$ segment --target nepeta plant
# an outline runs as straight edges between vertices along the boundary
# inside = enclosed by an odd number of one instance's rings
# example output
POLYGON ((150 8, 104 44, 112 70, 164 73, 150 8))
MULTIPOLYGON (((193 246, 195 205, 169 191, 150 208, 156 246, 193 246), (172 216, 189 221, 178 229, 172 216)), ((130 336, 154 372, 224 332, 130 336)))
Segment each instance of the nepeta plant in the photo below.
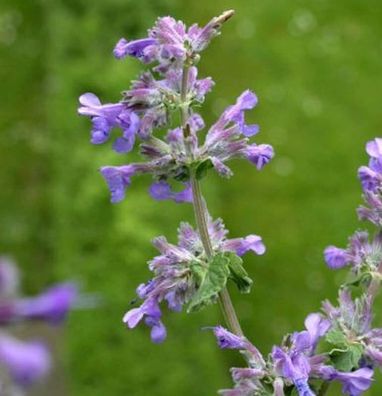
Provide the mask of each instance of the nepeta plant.
POLYGON ((26 324, 36 320, 58 325, 62 323, 70 310, 78 303, 79 297, 76 285, 72 283, 63 283, 56 285, 35 297, 20 297, 19 283, 19 272, 14 263, 8 259, 0 257, 0 368, 5 370, 0 370, 0 395, 21 395, 24 388, 39 380, 47 374, 51 366, 51 358, 47 347, 41 340, 27 341, 21 341, 7 333, 12 327, 26 324), (7 372, 7 379, 4 372, 7 372))
MULTIPOLYGON (((153 275, 151 280, 138 286, 137 294, 142 303, 125 314, 123 321, 130 329, 143 322, 150 328, 152 341, 158 343, 166 339, 166 329, 162 321, 161 304, 167 304, 171 311, 181 311, 185 305, 188 312, 197 311, 219 300, 229 331, 220 326, 213 328, 220 347, 240 350, 248 364, 247 368, 232 368, 235 388, 219 392, 226 396, 273 395, 277 396, 297 394, 303 396, 324 395, 331 381, 342 382, 344 394, 358 396, 370 386, 374 367, 382 364, 382 329, 371 329, 372 306, 381 278, 382 247, 379 234, 369 243, 367 233, 356 233, 346 250, 330 247, 325 250, 325 257, 330 268, 338 268, 350 264, 355 280, 340 287, 338 308, 324 301, 323 312, 310 314, 305 321, 305 330, 287 335, 280 346, 275 346, 267 358, 244 336, 226 287, 228 282, 233 282, 242 293, 249 293, 252 282, 244 268, 241 256, 250 251, 260 255, 266 251, 261 237, 252 234, 244 238, 227 239, 227 232, 221 219, 214 220, 209 213, 201 191, 201 182, 212 168, 223 177, 230 177, 233 173, 226 163, 233 158, 245 158, 261 169, 272 159, 274 153, 271 145, 250 143, 249 139, 260 131, 258 125, 248 125, 245 121, 245 111, 252 109, 257 105, 257 96, 249 90, 242 93, 233 105, 228 107, 203 136, 205 124, 197 110, 214 84, 211 78, 198 78, 197 64, 201 53, 220 32, 222 25, 233 15, 233 11, 227 11, 204 26, 193 25, 188 28, 181 22, 169 17, 159 18, 146 38, 133 41, 120 40, 113 51, 118 60, 130 56, 149 66, 115 104, 102 104, 95 94, 87 93, 80 97, 79 113, 90 117, 92 122, 91 139, 92 144, 103 144, 109 140, 113 129, 121 130, 112 147, 118 153, 127 153, 133 149, 136 139, 140 139, 140 151, 145 161, 121 166, 105 166, 100 169, 110 189, 112 203, 122 201, 134 175, 147 173, 153 176, 154 181, 149 191, 155 200, 171 199, 177 202, 192 202, 195 214, 196 228, 187 223, 181 223, 178 230, 178 244, 171 244, 162 236, 154 239, 153 243, 160 253, 148 263, 153 275), (359 296, 352 300, 351 289, 357 287, 360 291, 359 296), (177 183, 183 185, 181 190, 173 188, 177 183), (176 118, 180 118, 180 126, 174 126, 176 118), (167 128, 165 135, 159 132, 167 128)), ((368 153, 372 156, 369 167, 359 169, 368 207, 359 209, 360 216, 369 220, 379 227, 382 223, 382 139, 368 144, 368 153)))

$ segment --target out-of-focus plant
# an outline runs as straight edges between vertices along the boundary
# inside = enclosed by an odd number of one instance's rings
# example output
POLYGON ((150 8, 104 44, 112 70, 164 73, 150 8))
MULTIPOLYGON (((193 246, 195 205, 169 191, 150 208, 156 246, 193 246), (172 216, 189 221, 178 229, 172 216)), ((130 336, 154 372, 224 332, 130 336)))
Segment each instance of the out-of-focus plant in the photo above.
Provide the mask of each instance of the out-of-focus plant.
POLYGON ((28 297, 20 296, 19 279, 19 272, 17 267, 10 259, 3 257, 0 260, 0 368, 1 372, 0 379, 0 394, 11 395, 21 395, 26 388, 46 376, 50 369, 52 360, 48 349, 43 340, 22 341, 10 334, 12 327, 21 324, 26 324, 32 321, 42 321, 54 325, 60 325, 65 319, 70 309, 76 306, 80 300, 77 286, 73 283, 62 283, 54 286, 34 297, 28 297))
MULTIPOLYGON (((219 392, 227 396, 273 395, 277 396, 298 394, 302 396, 325 395, 332 380, 342 382, 344 393, 353 396, 361 395, 371 385, 374 367, 382 364, 382 329, 371 329, 372 308, 381 278, 382 247, 379 234, 369 243, 367 233, 356 233, 346 250, 330 247, 324 253, 330 268, 338 268, 351 263, 355 279, 340 288, 338 309, 324 301, 322 313, 309 314, 305 321, 306 330, 287 335, 280 346, 275 346, 267 358, 244 336, 226 286, 229 281, 234 283, 243 294, 250 291, 252 281, 244 268, 241 256, 250 251, 260 255, 266 251, 261 237, 253 234, 243 238, 228 239, 222 219, 214 220, 209 213, 201 191, 201 182, 212 168, 225 179, 233 174, 227 163, 231 158, 245 158, 261 169, 273 158, 274 152, 270 145, 249 143, 250 138, 259 132, 258 125, 246 125, 244 113, 257 105, 257 96, 249 90, 243 92, 233 105, 229 106, 208 130, 203 141, 202 135, 205 124, 198 110, 214 84, 211 78, 198 78, 197 64, 201 53, 220 32, 222 26, 234 13, 228 10, 202 27, 195 24, 187 28, 184 23, 169 17, 159 18, 147 37, 132 41, 121 39, 114 48, 114 56, 119 59, 131 56, 150 66, 123 94, 121 102, 103 105, 95 94, 85 93, 80 98, 79 114, 90 117, 92 122, 91 139, 92 144, 103 144, 110 140, 114 129, 120 129, 120 135, 113 139, 113 150, 121 154, 129 153, 139 138, 141 154, 146 161, 118 166, 106 166, 100 169, 110 189, 112 203, 122 201, 134 175, 151 174, 155 180, 148 191, 156 200, 171 199, 177 202, 192 202, 195 214, 196 228, 187 223, 180 223, 177 244, 170 244, 163 235, 152 241, 160 253, 148 263, 154 278, 136 288, 142 304, 129 310, 122 319, 130 329, 143 322, 150 328, 152 341, 158 343, 166 339, 166 329, 162 321, 161 303, 166 303, 171 311, 180 311, 185 305, 188 312, 195 312, 218 300, 229 330, 219 326, 213 328, 220 347, 240 350, 248 364, 247 368, 232 368, 235 388, 219 392), (351 288, 360 288, 360 296, 352 299, 351 288), (169 129, 164 135, 156 130, 169 129)), ((371 158, 369 167, 360 168, 360 175, 368 207, 358 210, 361 217, 381 226, 382 202, 380 196, 382 188, 382 139, 368 143, 367 150, 371 158)))

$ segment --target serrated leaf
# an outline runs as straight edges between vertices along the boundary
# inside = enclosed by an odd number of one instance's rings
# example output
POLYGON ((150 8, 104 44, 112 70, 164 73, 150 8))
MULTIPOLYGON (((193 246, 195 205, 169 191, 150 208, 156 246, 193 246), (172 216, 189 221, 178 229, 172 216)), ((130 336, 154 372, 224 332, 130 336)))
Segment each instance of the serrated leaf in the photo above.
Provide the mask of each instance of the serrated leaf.
POLYGON ((347 349, 347 340, 343 332, 336 328, 333 328, 326 333, 325 338, 326 341, 331 344, 338 348, 343 349, 343 348, 347 349))
POLYGON ((187 312, 196 311, 209 304, 215 300, 219 292, 225 287, 229 274, 229 258, 223 253, 219 253, 211 259, 205 274, 199 273, 203 276, 199 287, 189 303, 187 312))
POLYGON ((226 255, 229 259, 230 278, 235 282, 238 288, 241 293, 249 293, 253 282, 244 268, 242 264, 243 262, 239 256, 232 252, 227 252, 226 255))
POLYGON ((363 350, 362 346, 358 344, 350 345, 346 351, 333 351, 330 356, 335 368, 341 371, 348 372, 354 368, 358 368, 358 363, 362 356, 363 350))

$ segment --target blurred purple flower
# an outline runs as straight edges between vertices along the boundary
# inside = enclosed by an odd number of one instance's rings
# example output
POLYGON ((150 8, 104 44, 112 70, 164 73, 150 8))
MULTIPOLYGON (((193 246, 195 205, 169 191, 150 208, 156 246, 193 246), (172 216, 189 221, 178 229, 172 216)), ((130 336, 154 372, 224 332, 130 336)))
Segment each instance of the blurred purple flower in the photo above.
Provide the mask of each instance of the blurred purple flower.
POLYGON ((46 375, 50 369, 51 363, 50 355, 45 345, 39 342, 24 342, 3 334, 0 334, 0 361, 9 371, 11 377, 18 385, 27 386, 40 379, 46 375))

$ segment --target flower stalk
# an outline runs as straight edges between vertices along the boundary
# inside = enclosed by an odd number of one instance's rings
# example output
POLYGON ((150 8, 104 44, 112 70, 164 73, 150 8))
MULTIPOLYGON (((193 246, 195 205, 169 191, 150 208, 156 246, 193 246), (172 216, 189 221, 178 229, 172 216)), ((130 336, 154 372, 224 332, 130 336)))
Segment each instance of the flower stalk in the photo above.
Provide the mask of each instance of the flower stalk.
MULTIPOLYGON (((212 259, 213 252, 208 230, 206 218, 206 205, 202 195, 200 183, 196 178, 194 174, 191 177, 191 182, 193 197, 193 204, 196 221, 199 234, 208 258, 212 259)), ((233 333, 239 336, 243 336, 243 333, 227 287, 224 287, 219 294, 219 304, 228 327, 233 333)))

